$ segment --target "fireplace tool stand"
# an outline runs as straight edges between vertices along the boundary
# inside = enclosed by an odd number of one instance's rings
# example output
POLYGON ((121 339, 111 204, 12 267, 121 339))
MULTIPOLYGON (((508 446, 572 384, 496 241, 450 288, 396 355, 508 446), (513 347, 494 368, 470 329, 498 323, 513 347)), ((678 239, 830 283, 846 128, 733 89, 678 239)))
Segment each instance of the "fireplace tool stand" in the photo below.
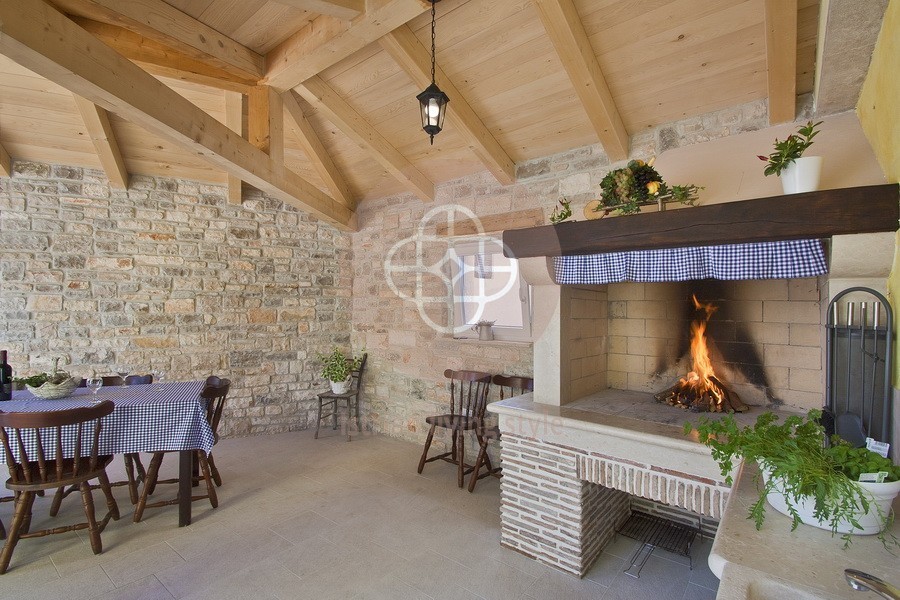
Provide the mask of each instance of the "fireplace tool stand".
POLYGON ((857 448, 865 446, 867 436, 882 442, 891 443, 891 384, 893 318, 892 309, 886 298, 877 291, 862 287, 853 287, 838 293, 828 306, 826 334, 826 403, 823 412, 823 424, 829 436, 834 433, 857 448), (839 307, 839 301, 849 294, 865 300, 845 302, 845 307, 839 307))
POLYGON ((643 542, 631 557, 630 567, 624 571, 626 575, 636 578, 640 578, 640 572, 655 549, 659 548, 680 555, 688 557, 690 570, 692 570, 692 558, 690 552, 694 539, 701 529, 691 527, 652 515, 635 511, 615 533, 643 542))

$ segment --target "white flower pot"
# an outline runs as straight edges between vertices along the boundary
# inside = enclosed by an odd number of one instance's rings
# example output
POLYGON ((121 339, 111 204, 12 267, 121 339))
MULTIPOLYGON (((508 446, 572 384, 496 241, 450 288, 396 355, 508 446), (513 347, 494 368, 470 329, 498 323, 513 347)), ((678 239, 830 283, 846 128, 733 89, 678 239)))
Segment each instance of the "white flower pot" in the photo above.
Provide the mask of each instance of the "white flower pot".
MULTIPOLYGON (((856 482, 864 491, 869 501, 869 511, 858 515, 857 520, 862 529, 856 528, 846 520, 839 522, 836 529, 836 533, 850 533, 858 535, 872 535, 880 533, 885 525, 885 520, 889 516, 894 498, 900 493, 900 481, 896 482, 880 483, 856 482)), ((799 514, 801 521, 805 524, 831 531, 831 525, 814 517, 814 499, 810 497, 803 497, 800 501, 793 503, 799 514)), ((767 503, 777 511, 791 518, 785 498, 776 483, 775 489, 767 495, 767 503)), ((769 475, 767 469, 761 469, 764 481, 768 481, 769 475)))
POLYGON ((330 385, 333 393, 338 394, 342 394, 346 393, 349 389, 351 384, 351 377, 349 377, 344 381, 338 382, 330 381, 330 385))
POLYGON ((818 190, 823 158, 819 156, 810 156, 797 159, 781 171, 780 177, 782 184, 784 193, 789 194, 807 192, 818 190))

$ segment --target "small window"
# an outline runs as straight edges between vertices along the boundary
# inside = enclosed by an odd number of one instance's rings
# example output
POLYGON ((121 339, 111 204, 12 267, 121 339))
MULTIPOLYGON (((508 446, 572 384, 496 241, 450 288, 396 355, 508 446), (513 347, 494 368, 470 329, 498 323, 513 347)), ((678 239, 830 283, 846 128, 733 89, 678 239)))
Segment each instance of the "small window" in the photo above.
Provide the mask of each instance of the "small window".
POLYGON ((455 338, 477 338, 473 326, 480 321, 493 321, 494 338, 498 340, 531 341, 531 289, 520 276, 517 259, 504 257, 501 241, 492 238, 484 239, 458 241, 452 245, 450 265, 453 288, 452 310, 455 338))

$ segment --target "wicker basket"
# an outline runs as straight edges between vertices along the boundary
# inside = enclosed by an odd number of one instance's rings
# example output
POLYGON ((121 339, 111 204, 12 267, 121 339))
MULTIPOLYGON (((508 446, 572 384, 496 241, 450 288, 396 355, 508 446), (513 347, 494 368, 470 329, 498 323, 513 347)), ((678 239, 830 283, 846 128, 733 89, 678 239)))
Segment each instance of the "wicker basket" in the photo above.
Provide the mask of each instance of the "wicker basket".
POLYGON ((60 383, 55 384, 48 382, 36 387, 28 385, 25 387, 35 396, 46 400, 60 399, 69 396, 79 385, 81 381, 82 377, 72 377, 60 383))

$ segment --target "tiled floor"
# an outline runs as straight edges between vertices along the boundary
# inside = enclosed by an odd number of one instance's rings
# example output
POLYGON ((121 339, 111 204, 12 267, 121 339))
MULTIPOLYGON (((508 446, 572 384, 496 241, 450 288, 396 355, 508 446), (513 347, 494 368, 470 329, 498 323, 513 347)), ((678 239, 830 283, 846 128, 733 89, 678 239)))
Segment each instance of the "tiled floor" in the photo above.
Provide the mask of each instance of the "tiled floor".
MULTIPOLYGON (((176 506, 148 510, 142 523, 131 523, 131 507, 124 488, 115 488, 123 519, 111 523, 103 535, 104 553, 94 557, 84 535, 72 533, 21 541, 13 556, 9 573, 0 577, 0 598, 33 599, 255 599, 515 599, 714 599, 718 582, 705 565, 710 541, 695 545, 693 572, 684 565, 686 559, 658 551, 648 562, 638 580, 621 573, 636 543, 621 537, 609 546, 585 579, 575 579, 499 546, 499 483, 493 478, 481 481, 472 495, 455 486, 455 468, 442 462, 428 464, 422 477, 414 472, 421 447, 380 436, 362 436, 347 444, 341 435, 314 440, 310 431, 272 436, 222 440, 214 452, 225 482, 219 490, 220 506, 213 511, 205 501, 194 503, 194 525, 178 529, 176 506)), ((79 498, 69 497, 58 520, 81 517, 79 498)), ((46 498, 36 501, 34 527, 42 527, 50 501, 46 498)), ((8 524, 12 505, 2 503, 0 515, 8 524)), ((165 461, 174 476, 177 460, 172 456, 165 461)), ((119 460, 110 476, 121 479, 119 460)), ((163 486, 156 494, 173 492, 173 486, 163 486)))

